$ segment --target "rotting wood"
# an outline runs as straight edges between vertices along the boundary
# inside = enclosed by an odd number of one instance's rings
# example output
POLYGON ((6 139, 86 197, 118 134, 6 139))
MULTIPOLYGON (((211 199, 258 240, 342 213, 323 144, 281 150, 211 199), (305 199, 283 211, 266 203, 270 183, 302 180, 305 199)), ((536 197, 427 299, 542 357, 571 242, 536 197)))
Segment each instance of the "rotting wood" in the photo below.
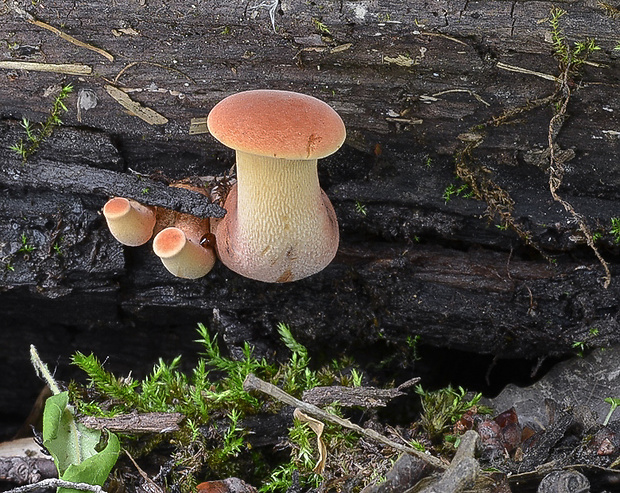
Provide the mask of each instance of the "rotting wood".
POLYGON ((11 489, 5 491, 5 493, 28 493, 34 491, 39 491, 48 488, 64 488, 90 492, 95 493, 106 493, 104 489, 100 486, 63 480, 56 478, 48 478, 35 483, 21 486, 11 489))
MULTIPOLYGON (((69 82, 95 92, 100 103, 78 122, 74 110, 62 117, 71 139, 50 139, 40 151, 51 164, 81 163, 118 170, 132 168, 148 176, 157 169, 177 179, 188 174, 224 174, 235 157, 206 134, 187 136, 190 118, 203 118, 223 96, 249 88, 273 87, 313 94, 337 108, 346 122, 349 138, 345 149, 319 166, 323 186, 335 206, 341 228, 341 246, 336 260, 320 275, 293 286, 263 286, 236 276, 220 265, 206 278, 192 284, 165 276, 148 248, 126 250, 113 243, 98 212, 104 202, 99 194, 58 193, 42 185, 24 188, 17 181, 4 186, 0 201, 2 316, 11 341, 2 352, 14 377, 4 379, 0 394, 6 416, 15 416, 20 405, 29 406, 26 372, 14 348, 44 338, 51 358, 68 357, 79 345, 111 357, 111 363, 127 371, 129 363, 194 351, 191 333, 196 321, 211 322, 231 351, 242 345, 236 334, 263 351, 278 338, 272 327, 284 319, 304 338, 312 355, 356 350, 366 358, 393 356, 408 336, 419 335, 424 345, 507 358, 529 358, 572 354, 574 340, 597 346, 618 343, 618 247, 609 233, 609 217, 620 217, 620 180, 613 156, 620 154, 618 23, 595 6, 581 2, 565 3, 569 41, 593 37, 602 48, 593 55, 600 67, 587 66, 575 89, 558 144, 575 149, 576 157, 567 168, 561 192, 604 236, 598 241, 615 277, 606 293, 600 285, 598 267, 571 217, 550 200, 547 170, 526 160, 546 146, 551 109, 544 103, 530 112, 510 113, 551 93, 554 81, 497 67, 498 62, 556 75, 547 21, 550 5, 543 2, 406 2, 391 0, 379 2, 283 2, 274 34, 267 10, 244 10, 239 4, 212 0, 189 6, 179 3, 75 1, 57 0, 47 12, 64 13, 63 29, 119 55, 113 63, 82 49, 78 55, 102 77, 80 78, 53 73, 7 70, 0 72, 0 169, 13 159, 5 149, 19 140, 12 131, 24 115, 33 122, 45 120, 52 102, 45 89, 69 82), (445 204, 441 194, 454 180, 454 155, 460 145, 458 138, 474 125, 512 114, 510 125, 490 126, 484 141, 475 151, 483 172, 510 192, 518 216, 558 265, 545 264, 513 234, 486 222, 482 203, 457 197, 445 204), (105 93, 104 84, 120 74, 122 83, 144 91, 135 97, 143 104, 160 110, 170 120, 165 126, 151 126, 128 114, 105 93), (316 33, 312 17, 326 24, 333 35, 320 37, 327 51, 300 53, 296 40, 316 33), (381 57, 417 52, 425 46, 425 58, 414 67, 381 64, 381 57), (29 255, 17 254, 22 232, 40 249, 29 255), (433 94, 456 89, 473 91, 491 106, 486 106, 464 91, 430 99, 433 94), (110 26, 134 26, 132 37, 115 35, 110 26), (160 65, 135 64, 134 60, 156 60, 160 65), (386 121, 389 112, 402 117, 404 121, 386 121), (356 203, 366 204, 367 215, 357 212, 356 203), (212 315, 218 309, 226 323, 212 315), (14 273, 4 264, 10 257, 14 273), (594 326, 600 335, 588 336, 594 326)), ((0 27, 8 41, 3 59, 32 62, 73 59, 76 47, 8 14, 0 27)))
POLYGON ((180 430, 179 425, 184 418, 183 414, 177 413, 151 412, 152 413, 135 413, 120 415, 110 417, 80 416, 79 421, 88 428, 100 430, 106 429, 113 432, 132 434, 151 433, 168 433, 180 430))
POLYGON ((268 395, 286 404, 297 407, 310 415, 322 420, 334 423, 357 432, 366 437, 381 443, 398 451, 412 454, 428 463, 430 465, 441 470, 446 469, 446 464, 440 460, 430 455, 408 446, 393 441, 371 429, 364 428, 351 422, 347 419, 341 418, 318 407, 295 398, 274 385, 264 381, 250 373, 245 380, 243 386, 245 391, 258 391, 268 395))
POLYGON ((168 186, 147 177, 116 173, 108 170, 69 164, 61 165, 43 160, 31 159, 25 165, 8 163, 0 169, 0 183, 9 186, 55 189, 59 192, 95 195, 106 197, 120 196, 132 199, 148 205, 163 207, 201 217, 223 217, 225 211, 219 205, 209 202, 204 195, 182 188, 168 186))
POLYGON ((37 483, 42 479, 53 478, 58 474, 52 458, 33 458, 24 456, 22 457, 0 457, 0 480, 14 483, 19 485, 37 483))
POLYGON ((324 406, 337 401, 340 406, 347 407, 353 407, 358 406, 367 409, 379 407, 385 407, 389 402, 395 398, 406 394, 405 389, 419 382, 421 378, 414 378, 395 388, 390 388, 386 389, 373 387, 349 387, 341 386, 315 387, 304 392, 302 398, 304 401, 317 406, 324 406))

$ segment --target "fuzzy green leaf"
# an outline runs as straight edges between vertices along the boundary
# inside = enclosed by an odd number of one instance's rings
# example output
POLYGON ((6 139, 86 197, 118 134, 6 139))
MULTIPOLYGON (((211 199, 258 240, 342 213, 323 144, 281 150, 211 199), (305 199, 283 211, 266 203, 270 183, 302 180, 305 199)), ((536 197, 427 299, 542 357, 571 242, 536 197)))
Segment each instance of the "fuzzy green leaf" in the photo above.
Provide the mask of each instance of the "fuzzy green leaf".
MULTIPOLYGON (((62 392, 47 399, 43 416, 43 443, 53 457, 61 479, 92 484, 102 485, 116 461, 120 450, 118 438, 110 432, 108 442, 104 450, 99 453, 96 448, 101 438, 101 431, 88 429, 76 420, 69 402, 68 392, 62 392)), ((63 490, 66 492, 75 490, 63 490)))
MULTIPOLYGON (((102 486, 116 462, 120 452, 120 442, 116 435, 109 433, 107 444, 103 450, 90 457, 77 465, 73 464, 68 467, 62 479, 73 482, 85 483, 102 486)), ((75 490, 60 488, 57 493, 79 493, 75 490)))

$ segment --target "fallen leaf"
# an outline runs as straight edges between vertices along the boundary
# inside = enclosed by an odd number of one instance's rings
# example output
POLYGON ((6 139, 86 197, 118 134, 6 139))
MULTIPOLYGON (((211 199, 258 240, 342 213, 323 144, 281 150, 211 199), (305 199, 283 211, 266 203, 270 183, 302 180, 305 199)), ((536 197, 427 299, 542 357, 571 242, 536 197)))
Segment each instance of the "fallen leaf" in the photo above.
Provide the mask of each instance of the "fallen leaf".
POLYGON ((327 449, 321 437, 324 429, 324 423, 311 417, 304 413, 297 407, 294 411, 294 417, 303 423, 307 424, 317 436, 317 445, 319 452, 319 459, 313 470, 317 474, 322 474, 325 468, 325 464, 327 459, 327 449))

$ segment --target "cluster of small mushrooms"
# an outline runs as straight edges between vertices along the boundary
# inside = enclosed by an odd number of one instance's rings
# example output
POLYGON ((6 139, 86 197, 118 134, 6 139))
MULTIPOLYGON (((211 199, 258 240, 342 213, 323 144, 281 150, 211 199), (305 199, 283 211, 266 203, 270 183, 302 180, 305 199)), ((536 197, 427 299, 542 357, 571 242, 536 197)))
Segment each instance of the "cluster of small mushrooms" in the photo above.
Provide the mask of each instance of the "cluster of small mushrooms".
POLYGON ((231 270, 245 277, 266 282, 288 282, 298 280, 319 272, 329 264, 336 254, 339 238, 338 224, 332 204, 318 183, 317 160, 335 152, 345 141, 345 128, 341 118, 329 105, 313 97, 293 92, 272 90, 255 90, 235 94, 223 100, 212 109, 207 120, 209 131, 219 141, 236 151, 236 181, 224 201, 225 216, 220 219, 203 219, 165 209, 146 206, 132 200, 118 197, 110 199, 102 209, 112 235, 124 245, 137 246, 147 243, 154 234, 153 249, 168 270, 175 276, 192 279, 206 275, 214 265, 217 257, 231 270))

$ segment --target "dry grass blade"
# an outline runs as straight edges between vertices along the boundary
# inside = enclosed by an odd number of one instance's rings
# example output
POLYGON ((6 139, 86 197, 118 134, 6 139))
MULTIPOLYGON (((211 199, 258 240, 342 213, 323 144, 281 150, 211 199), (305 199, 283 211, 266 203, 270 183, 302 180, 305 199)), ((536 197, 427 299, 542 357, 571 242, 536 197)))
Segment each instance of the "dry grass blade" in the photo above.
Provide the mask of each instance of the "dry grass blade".
POLYGON ((325 468, 325 464, 327 459, 327 447, 322 439, 322 435, 324 428, 324 423, 309 416, 303 412, 298 407, 294 411, 294 417, 303 423, 307 424, 317 436, 317 446, 319 453, 319 460, 312 471, 318 474, 322 474, 325 468))
POLYGON ((514 72, 532 75, 537 76, 544 79, 549 80, 556 82, 560 82, 560 79, 552 75, 547 74, 531 70, 516 66, 510 65, 501 62, 497 62, 496 66, 501 69, 514 72))
POLYGON ((114 56, 104 50, 91 45, 87 43, 81 41, 69 35, 46 23, 38 20, 32 19, 28 19, 28 22, 57 34, 59 37, 71 43, 81 47, 95 52, 105 57, 110 61, 114 61, 114 56))

